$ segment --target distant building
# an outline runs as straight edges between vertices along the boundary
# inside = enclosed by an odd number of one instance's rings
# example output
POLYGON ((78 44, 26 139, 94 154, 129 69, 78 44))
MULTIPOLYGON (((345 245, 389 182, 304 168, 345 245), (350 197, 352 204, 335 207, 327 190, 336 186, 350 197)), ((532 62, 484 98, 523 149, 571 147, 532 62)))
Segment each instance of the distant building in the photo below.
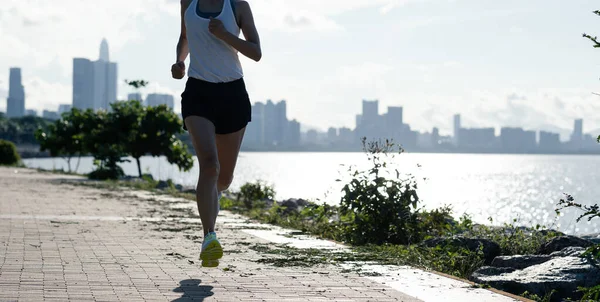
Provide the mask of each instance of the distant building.
POLYGON ((427 149, 432 148, 433 144, 432 135, 431 133, 418 133, 417 138, 417 145, 418 147, 427 149))
POLYGON ((345 128, 339 128, 339 142, 345 145, 350 145, 354 143, 357 143, 358 145, 358 141, 356 140, 355 139, 353 131, 351 129, 343 127, 345 128))
POLYGON ((403 107, 392 107, 388 107, 388 111, 385 116, 385 127, 386 137, 395 140, 393 141, 398 141, 402 139, 403 121, 403 107))
POLYGON ((60 119, 60 118, 59 114, 55 111, 44 110, 43 113, 42 117, 48 119, 52 120, 56 120, 60 119))
POLYGON ((146 98, 146 105, 149 106, 153 106, 166 105, 169 109, 174 109, 174 98, 172 95, 166 94, 158 94, 154 93, 152 94, 148 94, 146 98))
POLYGON ((431 140, 433 148, 434 147, 438 145, 441 144, 441 138, 439 133, 439 129, 436 127, 435 126, 432 130, 431 140))
POLYGON ((255 146, 263 146, 265 141, 264 132, 265 104, 258 102, 252 106, 252 120, 247 127, 244 142, 243 140, 244 145, 255 146))
POLYGON ((9 68, 9 92, 7 102, 7 117, 21 117, 25 115, 25 93, 24 88, 22 84, 22 77, 20 68, 9 68))
POLYGON ((584 137, 583 132, 583 119, 576 119, 574 122, 574 129, 570 139, 570 142, 571 148, 576 149, 581 149, 583 146, 583 141, 584 137))
POLYGON ((135 100, 139 101, 143 103, 144 103, 144 101, 142 97, 141 93, 129 93, 127 99, 128 101, 135 100))
POLYGON ((534 152, 537 144, 536 139, 536 131, 526 131, 521 128, 507 127, 502 127, 501 130, 500 140, 501 142, 502 150, 506 152, 517 153, 515 152, 522 153, 534 152))
POLYGON ((379 115, 379 111, 378 107, 379 103, 379 100, 362 100, 362 114, 357 116, 356 121, 357 126, 355 134, 359 137, 356 138, 359 139, 365 137, 369 140, 373 140, 387 138, 386 127, 386 121, 379 115))
POLYGON ((293 120, 289 122, 287 130, 287 136, 286 134, 287 140, 287 145, 292 146, 299 146, 301 143, 301 125, 298 121, 294 120, 293 120))
POLYGON ((37 111, 32 109, 27 109, 25 113, 25 116, 37 116, 37 111))
POLYGON ((460 136, 461 122, 461 118, 460 114, 456 114, 453 118, 453 141, 455 146, 461 145, 460 144, 460 136))
POLYGON ((63 113, 71 111, 72 107, 72 105, 66 104, 61 104, 60 106, 59 104, 58 113, 59 115, 63 114, 63 113))
MULTIPOLYGON (((458 136, 454 136, 458 139, 458 146, 462 149, 469 149, 473 150, 490 149, 496 147, 496 143, 495 128, 458 128, 458 136)), ((460 125, 460 116, 458 119, 458 125, 460 125)))
POLYGON ((73 107, 80 109, 107 110, 110 108, 110 104, 117 101, 117 63, 109 62, 108 42, 104 39, 101 44, 99 60, 93 62, 84 58, 73 58, 73 107))
POLYGON ((328 129, 327 136, 328 144, 333 145, 337 144, 338 140, 338 133, 336 128, 331 127, 328 129))
POLYGON ((540 131, 539 134, 539 141, 538 146, 541 152, 555 152, 560 150, 561 146, 560 138, 560 134, 558 133, 553 133, 544 131, 540 131))
POLYGON ((318 132, 315 130, 308 130, 306 134, 306 143, 311 144, 317 144, 318 142, 318 132))

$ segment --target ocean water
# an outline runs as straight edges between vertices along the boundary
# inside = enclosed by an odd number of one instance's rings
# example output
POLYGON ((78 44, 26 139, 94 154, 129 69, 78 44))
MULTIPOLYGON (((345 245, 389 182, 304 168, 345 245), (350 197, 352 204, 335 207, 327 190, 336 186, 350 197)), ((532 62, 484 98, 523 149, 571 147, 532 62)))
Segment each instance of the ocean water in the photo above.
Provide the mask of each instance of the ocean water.
MULTIPOLYGON (((555 213, 556 203, 567 193, 573 195, 579 203, 591 204, 600 203, 600 156, 568 155, 505 155, 483 154, 417 154, 406 153, 389 160, 391 164, 402 172, 401 177, 414 176, 419 186, 418 193, 426 209, 447 205, 452 206, 457 217, 465 213, 470 214, 476 222, 489 223, 488 218, 493 218, 493 224, 507 223, 517 219, 519 224, 549 226, 568 233, 583 234, 600 232, 600 222, 575 221, 578 212, 572 210, 564 211, 559 218, 555 213)), ((239 158, 232 189, 237 189, 246 182, 262 180, 274 186, 278 199, 303 198, 325 203, 335 204, 339 202, 344 181, 348 180, 347 165, 354 165, 360 168, 369 168, 369 163, 365 153, 254 153, 243 152, 239 158)), ((171 179, 175 182, 187 186, 194 186, 198 177, 199 169, 197 162, 190 172, 182 172, 162 158, 143 157, 141 161, 143 172, 152 174, 157 179, 171 179)), ((66 169, 66 162, 61 158, 25 159, 25 164, 30 167, 49 169, 66 169)), ((77 173, 87 173, 93 170, 92 158, 82 158, 77 173)), ((137 175, 137 169, 134 161, 121 165, 128 175, 137 175)), ((72 167, 77 163, 73 160, 72 167)))

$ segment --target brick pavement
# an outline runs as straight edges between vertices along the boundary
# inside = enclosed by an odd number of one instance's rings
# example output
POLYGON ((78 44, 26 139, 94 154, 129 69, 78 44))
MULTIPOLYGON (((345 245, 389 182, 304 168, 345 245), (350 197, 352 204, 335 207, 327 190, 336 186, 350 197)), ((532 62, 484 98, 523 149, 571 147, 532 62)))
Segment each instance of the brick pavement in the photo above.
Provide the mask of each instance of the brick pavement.
POLYGON ((108 190, 76 185, 82 178, 38 172, 26 169, 0 168, 0 301, 238 301, 421 301, 406 294, 353 272, 346 272, 334 265, 307 267, 277 267, 259 263, 255 260, 268 257, 248 247, 269 242, 241 230, 248 223, 241 217, 222 210, 218 232, 226 253, 218 269, 202 268, 198 259, 200 244, 200 223, 192 202, 123 189, 108 190))

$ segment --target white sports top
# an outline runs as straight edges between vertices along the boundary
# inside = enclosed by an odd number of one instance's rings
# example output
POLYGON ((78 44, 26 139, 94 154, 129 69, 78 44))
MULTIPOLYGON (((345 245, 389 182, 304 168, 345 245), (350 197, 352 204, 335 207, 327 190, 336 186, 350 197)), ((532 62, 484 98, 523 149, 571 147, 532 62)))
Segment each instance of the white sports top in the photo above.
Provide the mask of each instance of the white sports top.
MULTIPOLYGON (((238 55, 238 51, 228 44, 213 35, 208 29, 209 19, 200 17, 197 13, 198 0, 193 0, 185 12, 184 17, 186 28, 187 37, 190 53, 190 64, 188 72, 189 77, 215 83, 231 82, 239 79, 243 77, 243 70, 238 55)), ((230 0, 224 0, 221 12, 215 19, 221 20, 226 30, 238 37, 240 33, 240 29, 233 11, 232 5, 230 0)))

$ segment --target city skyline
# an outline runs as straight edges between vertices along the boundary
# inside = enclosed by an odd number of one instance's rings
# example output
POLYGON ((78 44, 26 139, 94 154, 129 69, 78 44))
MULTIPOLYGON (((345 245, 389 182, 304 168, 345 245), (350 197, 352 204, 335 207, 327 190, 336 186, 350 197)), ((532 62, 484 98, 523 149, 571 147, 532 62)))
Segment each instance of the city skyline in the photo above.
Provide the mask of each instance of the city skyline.
MULTIPOLYGON (((333 0, 321 5, 299 0, 271 1, 250 1, 266 54, 258 65, 243 59, 249 93, 253 103, 269 99, 284 99, 295 109, 289 113, 291 118, 303 121, 304 128, 352 127, 362 97, 380 99, 383 106, 403 106, 410 109, 404 116, 414 129, 427 132, 431 125, 437 125, 442 133, 452 134, 453 126, 447 115, 452 112, 462 112, 464 127, 476 127, 509 125, 561 133, 561 139, 569 139, 573 119, 584 118, 588 130, 600 129, 600 120, 595 113, 600 110, 600 98, 591 94, 598 91, 597 70, 593 63, 599 55, 581 33, 596 34, 598 20, 590 11, 597 9, 597 3, 585 0, 569 6, 558 0, 506 1, 501 2, 466 0, 449 1, 333 0)), ((99 40, 106 35, 111 45, 110 60, 119 62, 118 99, 125 99, 130 91, 122 79, 144 79, 152 83, 142 92, 167 93, 175 96, 175 111, 179 111, 179 96, 185 83, 171 79, 169 71, 179 30, 179 3, 162 0, 103 1, 97 4, 95 16, 67 12, 88 11, 85 3, 62 0, 40 4, 33 12, 23 1, 9 0, 0 10, 0 31, 7 46, 0 50, 0 100, 8 96, 8 68, 17 65, 25 71, 24 83, 29 108, 56 110, 57 104, 70 103, 72 91, 72 58, 97 53, 99 40)), ((0 102, 0 110, 6 111, 4 102, 0 102)))
POLYGON ((86 58, 73 57, 72 92, 72 107, 80 109, 90 109, 97 110, 101 109, 108 110, 111 103, 118 101, 118 63, 110 61, 108 40, 103 39, 100 44, 98 60, 92 61, 86 58))

